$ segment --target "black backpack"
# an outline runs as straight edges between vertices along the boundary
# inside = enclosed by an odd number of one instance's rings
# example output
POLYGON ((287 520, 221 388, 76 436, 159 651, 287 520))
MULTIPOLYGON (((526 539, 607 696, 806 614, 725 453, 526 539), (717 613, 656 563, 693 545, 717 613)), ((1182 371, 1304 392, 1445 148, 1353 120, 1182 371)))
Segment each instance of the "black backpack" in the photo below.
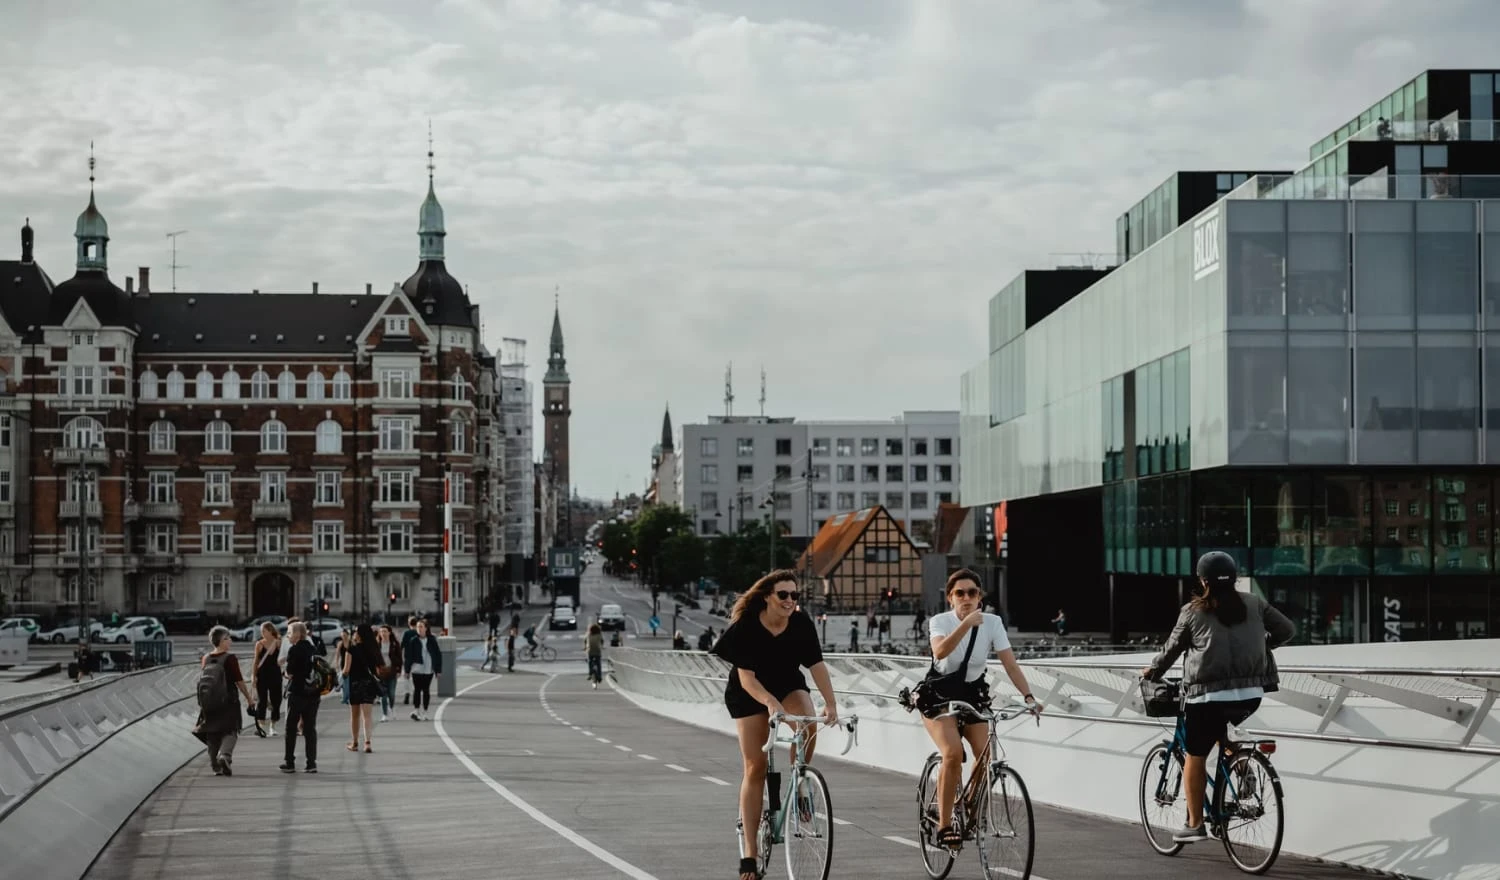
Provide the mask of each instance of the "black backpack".
POLYGON ((217 655, 210 655, 203 664, 197 684, 197 698, 200 709, 206 713, 221 710, 234 699, 228 681, 225 661, 228 653, 217 655))

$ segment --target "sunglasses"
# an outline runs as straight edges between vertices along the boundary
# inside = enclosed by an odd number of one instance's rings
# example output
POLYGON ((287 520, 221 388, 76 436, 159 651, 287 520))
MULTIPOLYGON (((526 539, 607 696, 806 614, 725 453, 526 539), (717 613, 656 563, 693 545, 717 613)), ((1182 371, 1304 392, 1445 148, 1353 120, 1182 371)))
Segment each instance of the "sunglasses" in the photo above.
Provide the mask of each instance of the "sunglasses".
POLYGON ((983 594, 979 589, 973 588, 961 588, 952 590, 951 595, 961 598, 977 598, 983 594))
POLYGON ((800 592, 793 590, 777 590, 774 594, 778 600, 785 601, 795 601, 800 599, 800 592))

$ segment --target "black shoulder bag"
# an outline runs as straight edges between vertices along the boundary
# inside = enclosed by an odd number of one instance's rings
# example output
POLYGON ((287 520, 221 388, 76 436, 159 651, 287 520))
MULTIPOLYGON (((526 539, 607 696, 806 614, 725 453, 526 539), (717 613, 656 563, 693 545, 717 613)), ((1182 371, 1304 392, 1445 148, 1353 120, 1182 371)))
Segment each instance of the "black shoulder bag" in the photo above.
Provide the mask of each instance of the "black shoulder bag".
POLYGON ((923 679, 916 687, 913 692, 916 708, 925 714, 952 700, 968 701, 969 695, 966 677, 968 663, 972 656, 977 639, 979 628, 975 626, 971 631, 962 661, 954 672, 944 674, 937 671, 935 660, 923 679))

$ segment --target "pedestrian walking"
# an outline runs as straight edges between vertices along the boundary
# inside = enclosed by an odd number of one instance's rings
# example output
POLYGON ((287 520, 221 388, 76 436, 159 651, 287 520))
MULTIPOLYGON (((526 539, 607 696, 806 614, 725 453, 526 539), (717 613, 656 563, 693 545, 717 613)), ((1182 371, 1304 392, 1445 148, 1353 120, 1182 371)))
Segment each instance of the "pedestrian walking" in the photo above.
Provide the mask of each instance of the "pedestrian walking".
POLYGON ((588 629, 586 639, 586 653, 588 664, 588 672, 592 685, 595 689, 602 680, 602 655, 604 640, 601 625, 597 622, 593 622, 588 629))
POLYGON ((262 624, 260 638, 255 644, 252 663, 252 683, 260 709, 254 721, 259 735, 262 729, 262 722, 269 713, 269 729, 265 732, 272 737, 277 735, 276 724, 280 719, 283 696, 283 671, 280 664, 282 638, 275 625, 269 621, 262 624))
POLYGON ((507 658, 507 668, 509 672, 513 672, 515 664, 516 641, 518 634, 518 623, 512 623, 508 630, 506 650, 507 658))
POLYGON ((317 773, 317 714, 322 698, 321 687, 313 683, 315 650, 307 636, 306 623, 295 621, 289 625, 286 639, 287 653, 285 665, 287 681, 287 716, 284 761, 280 768, 285 773, 295 772, 295 749, 299 733, 305 742, 305 772, 317 773))
POLYGON ((859 626, 857 620, 851 620, 849 639, 849 651, 852 653, 858 653, 859 635, 859 626))
POLYGON ((243 695, 248 706, 255 706, 255 695, 249 688, 242 674, 238 659, 230 650, 231 642, 229 630, 222 626, 214 626, 209 635, 212 650, 201 659, 197 695, 200 713, 192 733, 207 745, 211 767, 216 775, 232 776, 233 752, 244 720, 239 695, 243 695))
MULTIPOLYGON (((407 618, 407 628, 402 634, 400 645, 402 650, 403 658, 411 655, 413 644, 417 636, 416 629, 418 618, 413 614, 407 618)), ((408 682, 403 689, 403 704, 410 704, 412 700, 412 686, 408 675, 403 675, 403 679, 408 682)))
POLYGON ((426 620, 417 620, 415 634, 409 648, 403 647, 403 657, 407 675, 411 681, 412 691, 411 703, 413 708, 411 718, 415 721, 427 720, 426 712, 430 705, 430 690, 433 677, 442 672, 442 657, 436 636, 430 633, 426 620))
POLYGON ((372 753, 373 707, 380 697, 380 686, 377 676, 377 670, 380 664, 380 656, 374 632, 368 623, 360 625, 346 641, 343 670, 349 699, 351 740, 346 747, 350 751, 357 751, 362 726, 364 734, 364 753, 372 753))
POLYGON ((489 635, 492 638, 497 638, 500 620, 500 615, 497 609, 492 609, 488 615, 489 635))
POLYGON ((336 646, 334 668, 339 674, 340 680, 341 704, 350 705, 350 683, 346 672, 347 662, 347 653, 352 641, 353 629, 345 627, 341 632, 336 646))
POLYGON ((396 687, 402 671, 402 657, 401 646, 390 625, 382 625, 377 633, 380 656, 380 665, 377 670, 377 677, 380 682, 381 722, 388 722, 395 703, 396 687))
POLYGON ((487 636, 485 648, 485 657, 481 667, 481 671, 488 671, 497 673, 499 668, 499 642, 498 637, 494 632, 487 636))

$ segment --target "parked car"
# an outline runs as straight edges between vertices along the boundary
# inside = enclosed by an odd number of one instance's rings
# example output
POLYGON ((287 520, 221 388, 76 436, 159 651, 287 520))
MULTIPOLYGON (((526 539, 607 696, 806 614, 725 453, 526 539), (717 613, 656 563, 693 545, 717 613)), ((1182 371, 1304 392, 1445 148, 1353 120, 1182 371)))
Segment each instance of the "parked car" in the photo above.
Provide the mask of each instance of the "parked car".
POLYGON ((231 639, 235 641, 257 641, 260 637, 260 628, 263 623, 270 622, 275 624, 280 634, 285 635, 287 628, 288 618, 282 615, 262 615, 246 622, 240 626, 230 630, 231 639))
POLYGON ((612 630, 623 631, 626 626, 626 618, 619 604, 603 604, 600 609, 598 617, 598 622, 602 630, 608 631, 612 630))
MULTIPOLYGON (((32 641, 58 644, 69 642, 77 642, 81 634, 77 617, 66 620, 53 629, 41 630, 32 636, 32 641)), ((99 641, 105 625, 100 621, 91 619, 87 625, 88 639, 92 641, 99 641)))
POLYGON ((30 641, 40 629, 36 620, 29 617, 13 617, 0 620, 0 637, 13 636, 21 636, 30 641))
POLYGON ((553 630, 564 629, 577 629, 577 618, 575 610, 569 605, 560 604, 552 610, 549 620, 549 629, 553 630))
POLYGON ((107 643, 125 644, 134 641, 151 639, 162 640, 167 638, 166 630, 157 618, 149 616, 127 617, 119 626, 104 629, 100 635, 100 641, 107 643))
POLYGON ((178 635, 206 635, 216 621, 204 610, 177 610, 167 614, 164 625, 169 634, 178 635))

